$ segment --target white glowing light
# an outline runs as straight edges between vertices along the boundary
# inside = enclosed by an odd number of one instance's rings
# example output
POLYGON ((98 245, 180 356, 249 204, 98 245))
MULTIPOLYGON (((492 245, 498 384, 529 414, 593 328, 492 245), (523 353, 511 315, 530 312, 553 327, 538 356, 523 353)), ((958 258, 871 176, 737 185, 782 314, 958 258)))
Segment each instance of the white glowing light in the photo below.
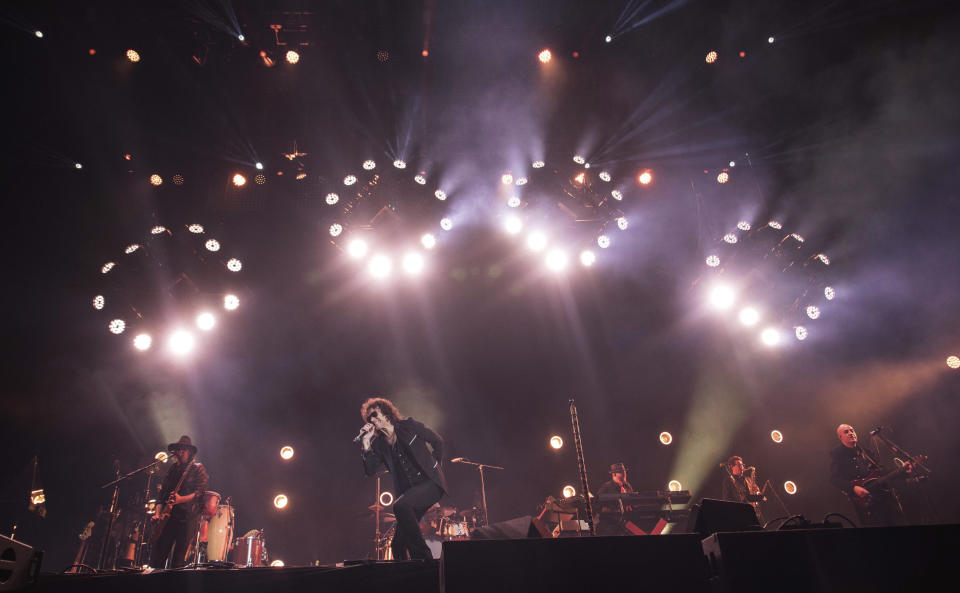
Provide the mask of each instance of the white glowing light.
POLYGON ((825 254, 821 253, 816 256, 824 265, 830 265, 830 262, 831 264, 829 257, 825 254))
POLYGON ((262 163, 261 162, 257 162, 254 167, 258 170, 263 170, 264 167, 262 163))
POLYGON ((443 201, 447 199, 447 195, 443 190, 439 189, 437 189, 434 193, 435 196, 437 200, 443 201))
POLYGON ((605 43, 609 43, 612 42, 612 36, 608 35, 604 38, 605 43))
POLYGON ((241 187, 245 185, 247 181, 245 176, 237 172, 232 178, 232 183, 237 187, 241 187))
POLYGON ((198 315, 195 321, 198 328, 205 331, 209 331, 214 327, 216 322, 215 318, 210 312, 205 312, 198 315))
POLYGON ((356 259, 364 257, 368 251, 368 247, 365 241, 359 239, 355 239, 350 241, 347 247, 347 251, 350 256, 356 259))
POLYGON ((239 306, 239 299, 236 295, 228 294, 224 296, 224 308, 227 310, 236 310, 239 306))
POLYGON ((43 32, 39 30, 35 30, 35 32, 34 33, 37 38, 43 38, 43 32))
POLYGON ((671 433, 665 431, 660 433, 659 437, 659 441, 664 445, 668 445, 672 444, 673 440, 671 433))
POLYGON ((737 224, 737 228, 744 231, 748 231, 752 228, 751 227, 750 223, 746 221, 739 221, 737 224))
POLYGON ((705 260, 706 264, 710 267, 716 267, 720 265, 720 260, 717 255, 713 254, 708 256, 705 260))
POLYGON ((622 192, 619 190, 615 189, 611 191, 611 196, 616 200, 621 201, 623 198, 622 192))
POLYGON ((515 184, 518 186, 522 186, 527 184, 529 180, 525 177, 521 177, 516 178, 515 184))
POLYGON ((509 185, 513 183, 513 179, 514 179, 512 175, 508 173, 504 173, 501 177, 501 182, 505 185, 509 185))
POLYGON ((343 180, 344 185, 349 186, 353 185, 357 182, 357 178, 353 175, 347 175, 343 180))
POLYGON ((109 331, 114 334, 120 334, 124 332, 126 328, 126 325, 124 320, 118 318, 110 321, 108 327, 109 331))
POLYGON ((596 260, 596 256, 593 252, 588 250, 585 250, 580 253, 580 261, 582 265, 586 267, 590 267, 594 264, 596 260))
POLYGON ((718 183, 723 184, 727 183, 729 179, 729 175, 726 171, 719 173, 716 179, 718 183))
POLYGON ((576 496, 576 492, 575 488, 571 485, 567 485, 563 487, 562 492, 564 498, 571 498, 576 496))
POLYGON ((242 262, 236 258, 232 258, 227 261, 226 266, 229 271, 235 272, 239 272, 242 268, 242 262))
POLYGON ((729 163, 729 167, 733 168, 733 167, 737 166, 736 165, 735 161, 730 161, 729 163))
POLYGON ((529 248, 534 251, 541 251, 546 247, 547 241, 545 234, 539 231, 534 231, 528 235, 526 243, 529 248))
POLYGON ((76 170, 77 169, 82 169, 83 165, 81 163, 77 162, 74 165, 76 170))
POLYGON ((286 61, 291 64, 295 64, 299 61, 300 57, 299 53, 292 50, 288 50, 285 55, 286 61))
POLYGON ((512 196, 507 200, 507 205, 512 208, 516 208, 520 206, 521 204, 521 199, 517 196, 512 196))
POLYGON ((405 255, 402 261, 402 265, 404 269, 408 274, 415 275, 423 271, 425 265, 423 257, 417 253, 412 252, 405 255))
POLYGON ((559 435, 555 435, 550 438, 549 443, 551 447, 556 450, 562 448, 563 444, 563 440, 559 435))
POLYGON ((362 165, 363 169, 366 170, 373 170, 376 166, 376 165, 375 161, 371 160, 365 160, 362 165))
POLYGON ((152 235, 158 235, 163 233, 167 231, 167 229, 163 226, 158 225, 153 227, 152 227, 150 231, 152 235))
POLYGON ((712 307, 719 310, 725 310, 730 308, 733 304, 735 299, 735 295, 732 289, 725 285, 717 285, 712 288, 709 294, 709 301, 712 307))
POLYGON ((188 227, 188 231, 195 234, 200 234, 204 232, 204 228, 202 225, 194 223, 195 224, 190 224, 188 227))
POLYGON ((736 244, 739 238, 735 235, 737 234, 729 233, 725 235, 724 234, 723 240, 727 243, 732 244, 736 244))
POLYGON ((523 228, 523 224, 519 217, 515 216, 510 216, 505 219, 504 227, 507 233, 512 234, 516 234, 520 232, 523 228))
POLYGON ((106 274, 112 270, 116 265, 115 262, 106 262, 101 268, 101 272, 102 274, 106 274))
POLYGON ((678 492, 682 490, 682 484, 677 480, 671 480, 668 484, 669 491, 678 492))
POLYGON ((803 326, 797 326, 795 329, 795 335, 797 339, 801 341, 805 340, 808 335, 807 329, 803 326))
POLYGON ((705 58, 706 63, 711 64, 715 63, 718 59, 718 53, 715 51, 709 51, 705 58))
POLYGON ((423 186, 426 182, 426 178, 423 174, 418 174, 414 176, 414 181, 419 184, 423 186))
POLYGON ((393 162, 394 167, 398 169, 402 169, 406 168, 406 162, 400 159, 398 159, 393 162))
POLYGON ((782 432, 776 429, 773 429, 770 434, 772 441, 778 444, 782 443, 784 438, 782 432))
POLYGON ((545 49, 538 53, 538 58, 541 63, 549 63, 552 58, 552 54, 549 49, 545 49))
POLYGON ((338 236, 342 233, 343 229, 342 225, 338 223, 333 223, 329 228, 329 234, 334 237, 338 236))
POLYGON ((601 171, 598 176, 601 180, 605 182, 609 182, 611 179, 611 175, 606 171, 601 171))
POLYGON ((163 182, 163 180, 161 176, 157 174, 152 174, 149 179, 149 182, 154 186, 160 186, 163 182))
POLYGON ((284 567, 285 565, 284 561, 280 559, 276 559, 271 561, 270 566, 273 567, 284 567))
POLYGON ((767 223, 769 227, 778 230, 782 229, 782 223, 779 223, 781 222, 774 220, 772 220, 767 223))
POLYGON ((824 289, 824 295, 827 300, 832 300, 835 298, 836 292, 835 294, 835 289, 830 286, 826 286, 824 289))
POLYGON ((220 248, 220 243, 215 239, 209 239, 205 244, 205 248, 212 252, 217 252, 220 248))
POLYGON ((769 45, 770 44, 774 43, 775 39, 773 36, 769 36, 767 41, 768 41, 769 45))
POLYGON ((288 506, 289 501, 288 497, 284 494, 279 494, 275 496, 273 503, 276 509, 283 509, 288 506))
POLYGON ((597 243, 600 248, 605 249, 609 247, 611 242, 608 236, 604 235, 600 235, 597 239, 597 243))
POLYGON ((168 347, 171 352, 177 355, 186 355, 194 348, 195 340, 192 334, 184 330, 175 330, 170 336, 168 340, 168 347))
POLYGON ((538 160, 533 162, 531 166, 536 169, 543 168, 545 165, 544 161, 538 160))
POLYGON ((739 313, 739 319, 742 324, 749 327, 755 325, 759 319, 759 312, 752 307, 744 307, 739 313))
POLYGON ((129 61, 134 63, 139 62, 141 58, 139 54, 136 50, 132 49, 128 49, 126 52, 126 56, 129 61))
POLYGON ((819 318, 820 314, 819 308, 813 305, 811 305, 806 307, 806 312, 807 316, 811 319, 815 319, 819 318))
POLYGON ((643 185, 649 185, 652 181, 653 177, 651 171, 647 170, 642 172, 638 177, 638 181, 643 185))
POLYGON ((421 236, 420 242, 423 246, 428 249, 432 249, 436 244, 436 239, 434 235, 430 233, 426 233, 421 236))
POLYGON ((617 225, 620 230, 626 230, 628 227, 628 221, 626 217, 618 217, 616 220, 617 225))
POLYGON ((143 351, 147 350, 151 347, 152 343, 152 338, 149 334, 143 333, 134 337, 133 344, 134 348, 138 350, 143 351))
POLYGON ((788 480, 784 484, 784 489, 787 494, 793 495, 797 493, 798 487, 796 483, 788 480))
POLYGON ((558 272, 563 270, 566 268, 568 259, 566 253, 556 249, 549 252, 546 258, 546 264, 549 269, 558 272))
POLYGON ((105 305, 105 299, 103 295, 98 295, 94 297, 92 303, 93 307, 97 310, 102 310, 105 305))
POLYGON ((946 363, 948 367, 952 369, 956 369, 960 368, 960 357, 952 355, 946 359, 946 363))
POLYGON ((805 239, 800 235, 796 233, 792 233, 791 236, 793 239, 801 243, 805 242, 805 239))
POLYGON ((291 460, 294 456, 294 448, 288 445, 282 447, 280 451, 280 455, 283 460, 291 460))
POLYGON ((448 231, 453 228, 453 224, 451 218, 442 218, 440 222, 440 226, 443 230, 448 231))
POLYGON ((392 264, 389 258, 382 254, 377 254, 372 257, 368 265, 368 269, 371 275, 377 278, 384 278, 388 276, 392 269, 392 264))
POLYGON ((339 199, 338 194, 331 192, 326 195, 325 200, 328 205, 334 205, 338 203, 339 199))
POLYGON ((773 346, 779 344, 781 338, 779 333, 776 329, 768 327, 764 329, 761 333, 761 339, 763 343, 769 346, 773 346))
POLYGON ((138 244, 131 244, 126 247, 124 251, 125 254, 131 254, 138 250, 141 246, 138 244))
POLYGON ((573 161, 578 164, 582 164, 581 165, 585 163, 585 158, 579 155, 575 155, 573 158, 573 161))

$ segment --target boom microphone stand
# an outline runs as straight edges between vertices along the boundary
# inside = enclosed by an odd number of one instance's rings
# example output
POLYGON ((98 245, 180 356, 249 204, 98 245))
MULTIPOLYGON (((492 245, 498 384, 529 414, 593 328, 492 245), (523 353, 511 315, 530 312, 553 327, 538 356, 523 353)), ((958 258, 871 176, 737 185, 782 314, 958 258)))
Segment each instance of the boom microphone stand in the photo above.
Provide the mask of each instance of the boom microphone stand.
POLYGON ((119 460, 115 460, 115 473, 116 479, 101 486, 102 489, 114 486, 110 507, 108 513, 109 515, 108 522, 98 561, 98 570, 102 570, 115 517, 118 509, 119 489, 121 482, 125 481, 142 472, 150 469, 164 462, 164 460, 158 459, 151 463, 126 474, 121 476, 119 466, 119 460))
POLYGON ((488 515, 485 489, 484 470, 485 468, 501 470, 506 469, 503 467, 473 462, 461 457, 451 460, 451 463, 461 463, 475 466, 479 471, 481 486, 481 504, 482 508, 484 525, 490 525, 488 515))

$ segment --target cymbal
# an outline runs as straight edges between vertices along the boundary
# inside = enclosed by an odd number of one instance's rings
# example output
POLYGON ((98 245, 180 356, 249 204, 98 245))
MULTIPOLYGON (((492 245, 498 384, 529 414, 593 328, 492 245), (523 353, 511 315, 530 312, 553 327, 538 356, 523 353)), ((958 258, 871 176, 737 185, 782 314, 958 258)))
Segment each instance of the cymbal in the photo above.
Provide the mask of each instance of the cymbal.
POLYGON ((369 506, 368 509, 372 511, 374 511, 378 509, 382 510, 389 507, 381 505, 375 503, 375 504, 369 506))

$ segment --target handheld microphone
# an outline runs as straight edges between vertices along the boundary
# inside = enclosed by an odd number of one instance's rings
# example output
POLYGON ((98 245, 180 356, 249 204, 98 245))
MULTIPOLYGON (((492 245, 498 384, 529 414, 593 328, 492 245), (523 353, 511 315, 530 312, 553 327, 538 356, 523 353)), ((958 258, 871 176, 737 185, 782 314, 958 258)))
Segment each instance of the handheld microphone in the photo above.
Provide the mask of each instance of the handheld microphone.
POLYGON ((357 442, 361 440, 364 436, 373 430, 372 425, 368 424, 361 428, 359 433, 353 440, 353 442, 357 442))

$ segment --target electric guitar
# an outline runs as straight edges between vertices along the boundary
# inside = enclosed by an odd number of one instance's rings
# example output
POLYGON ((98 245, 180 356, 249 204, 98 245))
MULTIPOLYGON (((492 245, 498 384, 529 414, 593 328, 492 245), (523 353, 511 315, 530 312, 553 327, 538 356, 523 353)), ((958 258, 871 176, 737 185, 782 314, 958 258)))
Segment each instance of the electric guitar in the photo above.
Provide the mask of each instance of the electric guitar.
POLYGON ((921 462, 926 461, 927 456, 922 455, 910 460, 910 464, 905 464, 901 467, 888 473, 883 473, 878 469, 871 471, 867 476, 851 481, 851 487, 859 486, 868 490, 871 494, 864 496, 858 496, 854 494, 848 495, 851 501, 856 505, 865 509, 869 506, 872 498, 872 492, 883 491, 889 481, 910 470, 913 463, 917 461, 921 462))
POLYGON ((185 468, 174 489, 172 489, 166 501, 157 506, 157 510, 153 518, 153 523, 151 535, 151 543, 155 543, 164 529, 170 517, 171 511, 175 505, 172 501, 178 492, 184 481, 187 476, 195 465, 192 463, 185 468))

